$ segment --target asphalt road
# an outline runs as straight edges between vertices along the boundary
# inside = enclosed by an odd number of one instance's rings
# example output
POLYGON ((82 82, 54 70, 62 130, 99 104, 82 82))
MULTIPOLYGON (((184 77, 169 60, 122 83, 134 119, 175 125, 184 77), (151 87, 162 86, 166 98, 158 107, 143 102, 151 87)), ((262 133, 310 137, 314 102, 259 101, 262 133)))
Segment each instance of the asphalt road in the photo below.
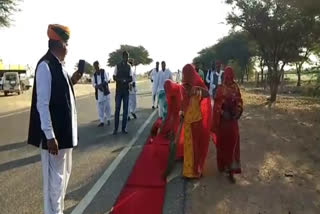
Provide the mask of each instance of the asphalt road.
MULTIPOLYGON (((120 134, 116 136, 112 136, 113 126, 113 120, 110 127, 97 128, 98 122, 95 101, 93 96, 84 97, 77 100, 77 104, 79 128, 79 146, 73 150, 73 167, 65 201, 65 213, 71 213, 108 168, 112 162, 134 137, 137 137, 136 142, 113 172, 108 181, 104 183, 102 187, 85 209, 83 213, 107 213, 112 207, 127 178, 130 173, 133 166, 149 133, 157 114, 153 114, 150 123, 145 123, 152 113, 151 106, 151 92, 149 83, 143 83, 139 86, 138 99, 138 119, 130 121, 128 125, 129 135, 124 135, 120 134), (137 130, 144 125, 146 125, 141 134, 137 136, 137 130)), ((43 203, 41 167, 40 160, 39 149, 26 144, 29 120, 29 112, 25 112, 6 117, 0 118, 0 214, 13 214, 28 213, 32 214, 43 213, 43 203)), ((167 192, 168 196, 163 213, 181 213, 184 195, 181 193, 183 186, 183 182, 179 179, 179 172, 170 178, 169 186, 173 186, 167 192)), ((114 100, 112 97, 112 111, 114 111, 114 100)))

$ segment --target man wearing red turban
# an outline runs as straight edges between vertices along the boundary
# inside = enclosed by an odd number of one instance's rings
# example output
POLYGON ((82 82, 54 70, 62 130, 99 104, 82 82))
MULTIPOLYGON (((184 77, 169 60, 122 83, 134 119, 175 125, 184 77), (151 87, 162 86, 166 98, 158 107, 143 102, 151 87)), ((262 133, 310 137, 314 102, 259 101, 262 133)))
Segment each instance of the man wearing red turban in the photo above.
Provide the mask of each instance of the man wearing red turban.
POLYGON ((30 117, 28 143, 37 147, 41 146, 41 157, 43 176, 44 210, 44 214, 63 213, 64 205, 64 199, 69 178, 71 173, 72 157, 72 150, 78 143, 77 120, 77 115, 73 85, 77 83, 81 76, 80 72, 75 72, 71 78, 63 68, 63 62, 67 53, 67 43, 70 36, 69 28, 64 26, 55 24, 48 26, 47 34, 49 38, 49 49, 45 55, 40 59, 36 67, 30 117))

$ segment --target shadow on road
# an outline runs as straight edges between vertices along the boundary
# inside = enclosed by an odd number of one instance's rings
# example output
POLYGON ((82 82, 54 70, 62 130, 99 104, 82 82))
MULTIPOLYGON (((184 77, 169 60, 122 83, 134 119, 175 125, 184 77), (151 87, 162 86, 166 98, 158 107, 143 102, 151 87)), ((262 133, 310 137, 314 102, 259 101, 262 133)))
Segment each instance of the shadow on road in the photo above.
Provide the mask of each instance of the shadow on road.
POLYGON ((144 92, 140 93, 138 93, 136 94, 140 97, 143 97, 152 96, 152 93, 150 92, 144 92))
POLYGON ((38 155, 38 154, 33 156, 21 159, 12 161, 6 163, 0 164, 0 173, 6 171, 16 168, 24 166, 35 163, 41 160, 40 155, 38 155))
POLYGON ((17 149, 19 149, 23 147, 27 146, 27 142, 26 141, 22 141, 24 142, 21 142, 10 144, 0 146, 0 152, 12 150, 17 149))
POLYGON ((96 175, 96 178, 91 180, 91 182, 89 182, 80 188, 76 189, 71 192, 67 193, 65 197, 65 200, 77 201, 77 204, 74 205, 70 207, 65 210, 64 211, 65 214, 69 214, 71 213, 86 194, 93 186, 94 185, 96 180, 100 175, 100 173, 96 175))
POLYGON ((13 94, 8 94, 6 97, 4 94, 0 94, 0 98, 4 97, 2 98, 9 97, 17 96, 19 95, 13 94))

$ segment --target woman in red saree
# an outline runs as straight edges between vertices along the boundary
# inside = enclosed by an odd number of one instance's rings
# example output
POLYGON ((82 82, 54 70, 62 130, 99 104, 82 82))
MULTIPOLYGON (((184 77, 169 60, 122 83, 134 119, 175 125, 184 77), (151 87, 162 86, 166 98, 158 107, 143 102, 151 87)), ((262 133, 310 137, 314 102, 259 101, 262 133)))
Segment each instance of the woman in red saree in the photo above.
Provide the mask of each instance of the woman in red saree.
POLYGON ((183 144, 184 157, 183 168, 183 176, 187 178, 197 178, 201 177, 208 150, 210 136, 211 118, 211 105, 210 96, 206 86, 196 71, 193 65, 188 64, 183 68, 182 91, 182 103, 180 115, 183 115, 183 144))
POLYGON ((217 150, 217 162, 219 171, 228 173, 231 182, 236 182, 233 175, 237 173, 241 173, 240 158, 240 140, 238 122, 243 110, 243 103, 241 98, 241 94, 239 88, 237 84, 234 80, 234 73, 232 67, 226 67, 224 73, 224 78, 223 83, 217 90, 215 98, 213 113, 213 118, 212 131, 216 134, 217 140, 216 144, 217 150))
POLYGON ((177 84, 170 80, 166 80, 164 84, 164 88, 166 97, 167 107, 167 115, 164 122, 162 127, 160 133, 166 136, 171 140, 178 139, 177 144, 177 148, 176 159, 181 159, 183 156, 183 138, 181 137, 180 136, 183 131, 180 131, 180 133, 177 133, 180 122, 180 118, 179 113, 182 103, 181 85, 177 84))
POLYGON ((149 136, 148 143, 151 143, 165 145, 169 145, 171 140, 172 142, 177 137, 177 141, 175 143, 177 142, 176 159, 183 159, 183 139, 182 135, 183 131, 178 132, 178 128, 180 123, 180 119, 179 112, 182 104, 181 85, 177 84, 170 80, 166 80, 164 84, 164 88, 165 92, 167 107, 167 114, 165 119, 162 123, 162 119, 158 119, 154 124, 151 131, 151 135, 149 136), (176 136, 177 134, 180 136, 176 136))
POLYGON ((175 83, 171 80, 166 80, 164 84, 164 88, 167 106, 167 113, 166 118, 165 118, 162 123, 162 120, 158 118, 153 125, 150 136, 154 138, 158 135, 162 135, 162 136, 167 138, 168 139, 175 135, 178 129, 180 118, 179 119, 179 114, 181 103, 181 87, 179 84, 175 83))

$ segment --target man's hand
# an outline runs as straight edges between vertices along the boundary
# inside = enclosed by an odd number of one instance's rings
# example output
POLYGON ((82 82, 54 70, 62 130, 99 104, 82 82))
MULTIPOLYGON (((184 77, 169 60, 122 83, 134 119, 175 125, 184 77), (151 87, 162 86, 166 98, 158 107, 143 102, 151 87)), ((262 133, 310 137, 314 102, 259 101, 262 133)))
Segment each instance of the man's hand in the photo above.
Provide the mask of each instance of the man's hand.
POLYGON ((103 83, 102 83, 100 84, 99 84, 97 89, 103 90, 103 83))
POLYGON ((49 139, 47 142, 48 152, 53 155, 58 155, 58 143, 54 137, 53 139, 49 139))
POLYGON ((77 71, 75 72, 74 72, 71 78, 73 84, 77 84, 77 82, 81 79, 82 75, 82 74, 77 71))

